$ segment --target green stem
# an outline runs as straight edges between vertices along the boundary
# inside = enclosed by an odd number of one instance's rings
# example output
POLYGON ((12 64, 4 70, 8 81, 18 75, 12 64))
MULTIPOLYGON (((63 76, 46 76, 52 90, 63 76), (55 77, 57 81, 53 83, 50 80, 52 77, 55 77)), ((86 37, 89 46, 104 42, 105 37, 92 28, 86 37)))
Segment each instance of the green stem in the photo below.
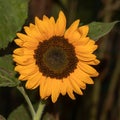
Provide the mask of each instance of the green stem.
POLYGON ((42 116, 43 111, 45 107, 45 103, 42 102, 44 101, 40 101, 37 112, 36 111, 36 115, 35 115, 33 120, 40 120, 42 116))
POLYGON ((30 100, 23 87, 19 86, 17 88, 21 93, 24 97, 29 107, 32 117, 33 119, 35 115, 35 111, 32 104, 30 100))

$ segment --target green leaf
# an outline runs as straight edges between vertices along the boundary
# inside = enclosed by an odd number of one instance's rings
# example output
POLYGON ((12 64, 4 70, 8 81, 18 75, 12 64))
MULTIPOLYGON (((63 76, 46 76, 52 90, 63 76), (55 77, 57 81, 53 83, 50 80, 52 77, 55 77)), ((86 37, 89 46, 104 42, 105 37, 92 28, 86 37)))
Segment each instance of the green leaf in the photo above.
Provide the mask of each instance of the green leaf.
POLYGON ((119 21, 115 21, 113 22, 108 23, 98 22, 93 22, 89 24, 88 24, 90 28, 90 30, 88 34, 88 36, 92 39, 96 41, 103 36, 110 32, 116 23, 120 22, 119 21))
POLYGON ((1 114, 0 116, 0 120, 6 120, 1 114))
POLYGON ((7 87, 12 87, 16 86, 20 84, 20 81, 16 79, 16 72, 14 71, 14 67, 12 57, 11 55, 6 55, 2 57, 0 57, 0 87, 4 87, 9 86, 7 87))
POLYGON ((43 116, 43 120, 55 120, 55 118, 52 114, 48 113, 47 113, 43 116))
POLYGON ((27 16, 27 8, 28 0, 0 0, 0 48, 4 48, 7 47, 8 43, 12 41, 16 35, 16 32, 20 31, 21 28, 24 23, 27 16))
POLYGON ((7 120, 32 120, 27 109, 26 109, 24 105, 21 105, 16 109, 8 116, 7 120))

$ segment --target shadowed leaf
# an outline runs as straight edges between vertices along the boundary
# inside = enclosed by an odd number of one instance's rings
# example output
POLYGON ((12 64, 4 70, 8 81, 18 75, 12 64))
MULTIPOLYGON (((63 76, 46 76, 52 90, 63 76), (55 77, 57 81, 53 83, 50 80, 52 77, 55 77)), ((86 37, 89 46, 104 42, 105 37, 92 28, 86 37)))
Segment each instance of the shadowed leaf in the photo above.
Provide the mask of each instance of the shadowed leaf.
POLYGON ((90 28, 90 30, 88 34, 89 37, 96 41, 103 36, 109 33, 115 25, 115 24, 119 22, 120 21, 116 21, 114 22, 107 23, 97 22, 93 22, 89 24, 88 24, 90 28))
POLYGON ((16 109, 8 116, 7 120, 32 120, 25 106, 23 105, 20 106, 16 109))
POLYGON ((16 76, 16 72, 14 71, 14 67, 12 59, 12 56, 10 55, 5 55, 7 56, 0 57, 0 87, 6 87, 6 86, 10 87, 17 86, 20 82, 21 81, 17 80, 15 76, 16 76))
POLYGON ((11 42, 16 35, 16 32, 19 31, 24 23, 25 20, 27 16, 27 6, 28 0, 0 0, 0 48, 3 48, 7 47, 8 43, 11 42))

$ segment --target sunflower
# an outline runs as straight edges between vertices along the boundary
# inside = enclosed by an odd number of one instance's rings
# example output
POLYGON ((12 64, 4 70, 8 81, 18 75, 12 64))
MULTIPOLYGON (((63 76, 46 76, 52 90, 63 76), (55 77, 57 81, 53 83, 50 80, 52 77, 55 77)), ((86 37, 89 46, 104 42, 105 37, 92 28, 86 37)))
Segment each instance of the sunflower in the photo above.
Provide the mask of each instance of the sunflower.
POLYGON ((64 95, 68 94, 71 99, 75 99, 74 92, 80 95, 83 95, 82 89, 83 91, 86 87, 86 84, 92 84, 94 83, 91 77, 95 77, 98 76, 98 72, 90 65, 96 65, 100 62, 96 58, 96 56, 92 53, 97 49, 97 45, 95 45, 95 41, 91 39, 87 36, 89 30, 89 26, 85 25, 85 26, 78 27, 80 20, 76 20, 67 30, 66 27, 66 18, 63 12, 61 11, 60 10, 58 18, 55 23, 55 19, 52 17, 48 18, 48 17, 44 15, 42 20, 37 17, 35 17, 35 24, 30 24, 29 27, 25 25, 24 29, 26 33, 25 34, 21 33, 17 33, 18 38, 16 40, 15 38, 15 43, 20 47, 16 49, 15 49, 13 53, 13 59, 16 63, 15 71, 19 72, 20 76, 19 75, 19 80, 23 81, 27 80, 26 85, 25 85, 27 89, 34 89, 38 87, 39 87, 39 91, 41 99, 46 99, 50 96, 51 96, 52 102, 56 102, 60 94, 64 95))

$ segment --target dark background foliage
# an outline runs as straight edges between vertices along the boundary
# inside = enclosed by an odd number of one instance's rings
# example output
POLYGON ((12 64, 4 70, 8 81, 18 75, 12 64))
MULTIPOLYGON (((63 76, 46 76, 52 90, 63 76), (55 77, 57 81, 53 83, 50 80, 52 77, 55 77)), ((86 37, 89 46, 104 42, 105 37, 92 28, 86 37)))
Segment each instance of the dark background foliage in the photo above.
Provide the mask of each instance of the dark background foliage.
MULTIPOLYGON (((120 120, 120 24, 118 23, 111 32, 107 35, 98 40, 96 44, 98 44, 99 48, 96 53, 101 62, 96 68, 100 73, 99 77, 94 79, 95 83, 94 85, 87 85, 87 90, 83 91, 85 95, 81 96, 76 95, 76 101, 71 100, 68 96, 60 96, 57 102, 54 104, 48 99, 46 107, 43 113, 43 119, 46 120, 120 120), (47 115, 49 119, 46 119, 47 115)), ((63 10, 67 17, 67 26, 69 26, 74 20, 79 19, 81 20, 81 24, 87 24, 93 21, 110 22, 117 20, 120 20, 120 0, 30 0, 28 7, 28 16, 23 26, 27 25, 31 22, 34 23, 34 17, 37 16, 41 19, 44 14, 48 16, 54 15, 56 19, 59 10, 63 10)), ((21 94, 14 88, 10 88, 4 87, 6 88, 0 88, 0 113, 7 118, 10 113, 21 104, 24 103, 26 104, 21 94)), ((12 41, 5 50, 1 49, 0 52, 0 56, 7 54, 11 54, 16 45, 12 41)), ((27 90, 27 91, 33 103, 36 103, 39 99, 38 91, 37 89, 33 91, 27 90)), ((21 31, 24 32, 23 28, 21 31)))

